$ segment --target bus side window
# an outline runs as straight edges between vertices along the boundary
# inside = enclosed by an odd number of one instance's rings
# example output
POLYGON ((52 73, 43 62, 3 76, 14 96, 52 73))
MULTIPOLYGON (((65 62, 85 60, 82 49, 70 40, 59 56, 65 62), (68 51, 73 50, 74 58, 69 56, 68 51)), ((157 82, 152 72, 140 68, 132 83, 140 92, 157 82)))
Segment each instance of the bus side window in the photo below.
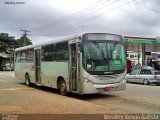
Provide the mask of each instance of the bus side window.
POLYGON ((34 50, 32 49, 28 49, 27 52, 27 59, 26 57, 27 62, 31 62, 34 61, 34 50))
POLYGON ((23 50, 21 54, 21 62, 26 62, 26 50, 23 50))
POLYGON ((54 61, 54 52, 55 46, 56 45, 53 44, 49 45, 43 46, 42 50, 43 48, 43 50, 42 57, 43 55, 42 60, 45 61, 54 61))
POLYGON ((15 58, 16 56, 15 62, 20 62, 21 54, 20 50, 19 52, 16 52, 15 56, 16 54, 15 58))
POLYGON ((68 46, 68 42, 61 42, 63 43, 58 43, 56 44, 55 55, 55 60, 58 61, 65 61, 69 59, 68 46))

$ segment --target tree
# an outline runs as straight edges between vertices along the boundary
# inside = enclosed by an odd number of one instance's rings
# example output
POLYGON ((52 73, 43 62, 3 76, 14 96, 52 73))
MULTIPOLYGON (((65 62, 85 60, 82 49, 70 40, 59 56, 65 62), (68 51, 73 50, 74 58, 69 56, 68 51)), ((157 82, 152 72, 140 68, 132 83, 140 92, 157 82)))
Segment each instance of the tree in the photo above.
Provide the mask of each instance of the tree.
POLYGON ((13 36, 9 36, 9 34, 7 33, 0 33, 0 53, 4 52, 5 53, 10 53, 10 51, 15 49, 16 48, 29 45, 33 45, 32 44, 31 40, 27 38, 27 37, 23 35, 20 39, 15 40, 15 37, 13 36))
POLYGON ((9 49, 12 47, 13 48, 15 48, 17 45, 18 44, 17 41, 16 41, 14 36, 9 36, 9 34, 7 33, 0 33, 0 52, 9 53, 9 49))
POLYGON ((24 36, 23 36, 19 39, 17 39, 17 41, 19 45, 19 47, 30 45, 32 45, 32 41, 26 37, 24 36))
MULTIPOLYGON (((16 41, 14 36, 9 36, 9 34, 7 33, 0 33, 0 53, 5 53, 10 55, 9 59, 11 64, 12 62, 13 64, 13 57, 14 55, 13 56, 14 50, 15 48, 19 46, 18 45, 17 41, 16 41)), ((6 58, 5 60, 2 56, 2 58, 0 58, 0 69, 2 69, 2 65, 6 62, 6 58)))

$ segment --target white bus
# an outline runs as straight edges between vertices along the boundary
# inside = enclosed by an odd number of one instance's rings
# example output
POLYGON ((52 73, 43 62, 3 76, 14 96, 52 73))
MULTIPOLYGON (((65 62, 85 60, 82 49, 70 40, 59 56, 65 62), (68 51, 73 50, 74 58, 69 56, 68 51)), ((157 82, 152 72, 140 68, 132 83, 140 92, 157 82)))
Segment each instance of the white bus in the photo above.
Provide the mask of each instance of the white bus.
POLYGON ((81 94, 104 93, 109 91, 124 90, 126 87, 126 78, 125 80, 126 72, 126 58, 124 46, 122 40, 122 36, 114 34, 104 33, 86 33, 81 35, 76 35, 58 38, 51 41, 35 45, 31 45, 15 49, 15 74, 16 78, 20 79, 25 81, 26 85, 30 86, 30 84, 35 84, 41 86, 45 86, 55 88, 59 90, 60 94, 65 95, 69 92, 74 93, 81 94))

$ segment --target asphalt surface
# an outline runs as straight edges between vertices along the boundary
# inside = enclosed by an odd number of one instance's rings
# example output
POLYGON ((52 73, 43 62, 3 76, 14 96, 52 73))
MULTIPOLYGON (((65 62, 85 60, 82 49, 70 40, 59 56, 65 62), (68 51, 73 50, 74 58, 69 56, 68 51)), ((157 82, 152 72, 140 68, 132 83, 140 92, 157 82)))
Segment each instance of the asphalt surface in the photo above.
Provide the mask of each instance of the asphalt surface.
POLYGON ((0 103, 1 107, 0 108, 0 112, 4 111, 4 109, 9 112, 40 113, 54 113, 59 114, 63 113, 72 114, 88 114, 99 113, 97 114, 104 113, 129 113, 148 114, 152 113, 153 114, 160 114, 160 86, 153 85, 131 84, 127 84, 127 90, 123 91, 110 92, 104 95, 100 94, 86 95, 80 96, 71 94, 69 97, 65 97, 58 94, 57 91, 49 88, 43 87, 39 88, 39 87, 34 86, 30 88, 30 87, 25 86, 23 82, 14 78, 14 76, 13 72, 0 72, 0 93, 1 91, 0 98, 1 96, 0 103), (59 105, 61 106, 55 105, 56 109, 55 110, 51 108, 55 102, 62 105, 59 105), (66 103, 71 103, 73 104, 66 105, 66 103), (13 94, 10 94, 10 90, 11 92, 13 94), (3 109, 2 111, 2 107, 3 105, 3 109), (19 95, 16 94, 18 93, 19 95), (16 101, 13 100, 15 99, 16 101), (19 103, 17 104, 14 103, 19 103))
POLYGON ((124 113, 123 111, 115 110, 116 109, 111 109, 105 106, 106 107, 104 107, 100 105, 96 105, 93 103, 83 100, 78 99, 70 96, 70 97, 63 96, 58 94, 57 90, 51 88, 34 86, 30 87, 26 86, 23 82, 14 78, 14 76, 13 72, 7 71, 9 72, 0 72, 0 113, 22 114, 106 114, 111 113, 109 114, 118 113, 124 113))
POLYGON ((135 84, 128 83, 127 85, 127 89, 124 91, 119 91, 108 93, 104 95, 91 95, 86 98, 82 99, 91 102, 98 105, 106 106, 112 109, 116 109, 130 113, 143 114, 160 114, 160 86, 153 85, 149 85, 135 84))

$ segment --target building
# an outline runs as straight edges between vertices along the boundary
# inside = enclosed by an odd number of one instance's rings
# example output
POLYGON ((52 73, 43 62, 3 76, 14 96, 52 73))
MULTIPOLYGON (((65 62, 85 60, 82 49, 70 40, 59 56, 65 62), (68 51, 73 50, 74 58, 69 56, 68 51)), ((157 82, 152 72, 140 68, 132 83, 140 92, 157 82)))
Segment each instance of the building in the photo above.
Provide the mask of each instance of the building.
POLYGON ((158 51, 155 42, 156 44, 156 39, 154 38, 137 37, 135 37, 129 36, 125 36, 124 35, 123 40, 125 43, 126 44, 127 58, 131 60, 133 65, 140 63, 141 64, 146 65, 147 63, 147 59, 148 61, 147 55, 151 55, 151 52, 155 52, 158 51))
POLYGON ((9 63, 10 61, 10 54, 0 53, 0 70, 4 69, 3 68, 3 66, 5 63, 9 63))

